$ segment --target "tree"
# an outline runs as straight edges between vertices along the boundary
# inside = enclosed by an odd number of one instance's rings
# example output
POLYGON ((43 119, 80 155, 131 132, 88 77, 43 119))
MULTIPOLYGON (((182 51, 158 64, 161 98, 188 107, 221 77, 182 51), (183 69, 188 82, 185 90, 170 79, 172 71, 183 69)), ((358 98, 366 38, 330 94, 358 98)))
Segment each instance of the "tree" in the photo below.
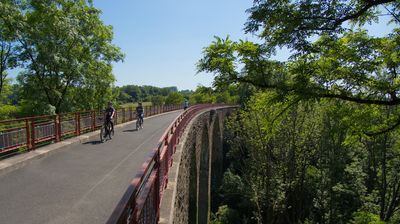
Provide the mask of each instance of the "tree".
POLYGON ((120 92, 117 99, 118 99, 119 102, 124 103, 132 102, 132 97, 128 94, 125 92, 120 92))
POLYGON ((380 8, 384 8, 391 17, 393 22, 399 23, 399 13, 400 7, 397 0, 376 0, 366 1, 362 0, 346 1, 330 1, 324 0, 312 1, 302 0, 298 1, 288 0, 284 1, 278 0, 274 0, 258 1, 254 1, 254 6, 247 11, 250 15, 245 27, 245 31, 251 33, 257 33, 260 37, 266 41, 266 47, 273 51, 278 46, 286 46, 298 52, 305 52, 309 51, 310 43, 313 42, 312 37, 323 35, 328 35, 332 37, 339 35, 348 29, 345 24, 347 22, 354 25, 363 25, 372 21, 378 21, 380 14, 380 8))
POLYGON ((30 83, 38 89, 36 96, 55 107, 57 113, 62 112, 63 104, 73 88, 91 88, 95 87, 98 97, 102 98, 101 94, 105 94, 104 87, 111 88, 114 78, 111 72, 112 62, 122 60, 123 56, 120 49, 111 44, 113 35, 111 27, 104 25, 100 19, 100 11, 95 8, 90 1, 82 1, 59 0, 55 1, 43 0, 27 1, 27 6, 25 10, 25 23, 18 40, 22 46, 22 57, 27 60, 27 71, 20 75, 24 89, 30 83))
POLYGON ((165 100, 165 104, 170 105, 183 104, 184 100, 184 98, 181 93, 176 92, 173 92, 169 93, 165 100))
POLYGON ((189 99, 189 103, 192 105, 196 104, 211 103, 216 101, 215 98, 215 96, 213 94, 213 89, 210 87, 206 87, 199 85, 194 92, 190 95, 189 99))
MULTIPOLYGON (((270 89, 278 92, 277 98, 282 99, 294 95, 303 99, 319 99, 323 98, 336 99, 362 104, 393 106, 400 104, 399 95, 400 86, 398 80, 400 35, 400 29, 396 28, 392 33, 385 37, 378 38, 368 36, 364 30, 348 29, 342 24, 349 21, 355 26, 361 26, 366 23, 374 20, 378 20, 379 8, 383 6, 389 13, 394 23, 400 23, 398 14, 400 9, 398 2, 388 0, 372 1, 289 1, 267 0, 269 1, 255 1, 254 7, 249 10, 250 16, 246 26, 246 31, 258 35, 265 42, 261 44, 245 41, 234 42, 228 38, 224 39, 218 37, 203 51, 204 57, 198 62, 198 71, 212 72, 216 75, 214 85, 219 86, 234 83, 249 83, 260 89, 270 89), (286 63, 269 59, 276 49, 285 46, 293 52, 286 63)), ((385 122, 387 127, 379 132, 392 129, 400 124, 400 114, 394 110, 392 116, 385 122)))
POLYGON ((17 31, 17 27, 20 27, 20 22, 22 18, 21 14, 17 6, 16 1, 10 0, 5 0, 0 2, 0 97, 3 92, 3 88, 7 78, 7 70, 15 68, 17 66, 19 51, 17 41, 18 34, 17 31))
POLYGON ((400 178, 398 178, 400 160, 398 146, 398 130, 378 136, 365 136, 355 123, 362 123, 354 120, 362 119, 366 123, 374 123, 386 119, 378 106, 374 108, 367 105, 357 105, 337 100, 331 100, 286 102, 276 101, 276 94, 272 91, 264 91, 255 94, 238 113, 229 119, 227 126, 228 133, 225 137, 229 145, 229 150, 226 154, 229 160, 229 168, 224 176, 224 184, 220 193, 223 200, 221 204, 236 210, 243 220, 255 220, 249 223, 311 223, 348 223, 354 220, 365 220, 371 218, 394 223, 398 222, 400 178))
MULTIPOLYGON (((226 89, 233 85, 251 87, 250 97, 245 98, 243 107, 227 123, 229 150, 226 154, 230 162, 228 171, 241 180, 232 181, 237 184, 241 182, 246 189, 229 188, 226 192, 222 191, 222 199, 234 195, 241 195, 241 203, 248 204, 253 213, 241 208, 236 210, 242 219, 254 223, 399 223, 400 217, 399 138, 400 115, 398 98, 400 93, 398 75, 399 63, 400 29, 396 28, 386 37, 372 37, 360 28, 364 24, 378 19, 379 9, 385 9, 394 23, 399 24, 399 1, 382 0, 370 1, 289 1, 268 0, 254 2, 254 7, 249 10, 250 16, 245 29, 261 38, 262 44, 248 41, 234 41, 217 37, 203 52, 204 56, 198 63, 198 70, 215 73, 214 86, 218 89, 226 89), (287 62, 282 62, 269 59, 278 47, 287 47, 292 52, 287 62), (349 22, 351 26, 342 25, 349 22)), ((233 209, 236 204, 227 200, 221 203, 233 209)))
POLYGON ((165 98, 165 97, 158 95, 154 95, 156 96, 150 96, 150 100, 152 103, 152 105, 163 105, 166 99, 165 98))
POLYGON ((215 213, 215 218, 209 223, 213 224, 238 224, 242 223, 238 214, 237 211, 234 210, 229 208, 228 206, 224 205, 225 206, 220 206, 216 214, 215 213))

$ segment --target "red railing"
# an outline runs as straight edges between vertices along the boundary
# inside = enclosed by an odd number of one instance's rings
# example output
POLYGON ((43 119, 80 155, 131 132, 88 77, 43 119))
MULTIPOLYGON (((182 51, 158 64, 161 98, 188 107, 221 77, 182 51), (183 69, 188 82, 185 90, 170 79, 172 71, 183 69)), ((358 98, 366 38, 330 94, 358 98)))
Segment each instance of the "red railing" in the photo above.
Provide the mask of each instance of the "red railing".
POLYGON ((159 215, 159 210, 160 200, 164 190, 168 182, 168 173, 169 169, 172 164, 172 156, 175 151, 176 146, 179 142, 179 139, 184 129, 197 112, 206 108, 222 106, 215 104, 194 105, 185 111, 170 125, 162 136, 156 148, 152 150, 148 158, 144 163, 141 170, 137 173, 107 222, 109 224, 123 223, 146 224, 153 224, 158 223, 159 215))
MULTIPOLYGON (((83 111, 85 112, 68 113, 56 115, 40 116, 17 119, 0 121, 0 159, 20 152, 32 150, 40 146, 57 142, 89 132, 94 131, 99 128, 103 124, 101 119, 97 119, 103 117, 103 111, 83 111)), ((118 124, 134 120, 136 117, 135 109, 131 107, 132 108, 124 108, 116 110, 115 124, 118 124)), ((175 110, 182 109, 183 105, 165 105, 161 106, 145 106, 145 117, 157 114, 175 110)))

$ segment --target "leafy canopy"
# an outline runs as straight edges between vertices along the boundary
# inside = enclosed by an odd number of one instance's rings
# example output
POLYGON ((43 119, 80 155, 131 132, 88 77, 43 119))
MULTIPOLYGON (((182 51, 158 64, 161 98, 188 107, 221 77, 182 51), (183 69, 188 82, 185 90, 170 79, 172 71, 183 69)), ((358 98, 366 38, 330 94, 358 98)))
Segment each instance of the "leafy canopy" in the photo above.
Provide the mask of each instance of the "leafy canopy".
MULTIPOLYGON (((400 28, 395 28, 389 35, 382 37, 370 37, 365 30, 361 29, 364 24, 378 20, 382 9, 386 11, 392 22, 398 25, 400 21, 400 2, 385 0, 363 1, 335 1, 321 0, 317 1, 301 0, 296 1, 284 0, 270 0, 260 1, 256 0, 253 7, 247 11, 250 15, 245 30, 250 33, 257 35, 260 39, 261 43, 217 37, 203 52, 203 57, 198 61, 198 72, 207 72, 215 74, 214 85, 218 87, 239 83, 248 83, 260 89, 276 91, 278 100, 293 99, 298 100, 321 99, 319 98, 337 99, 362 104, 386 106, 396 106, 400 104, 400 81, 398 75, 400 71, 400 28), (278 47, 287 47, 291 52, 289 59, 283 62, 270 59, 278 47)), ((396 109, 391 109, 391 114, 398 118, 394 126, 400 125, 400 116, 396 109)))
MULTIPOLYGON (((95 104, 99 104, 105 101, 104 96, 110 89, 114 79, 111 62, 123 60, 123 55, 119 48, 111 44, 113 36, 112 27, 104 25, 100 18, 101 11, 95 8, 90 1, 78 0, 80 1, 62 0, 51 1, 47 0, 37 0, 33 1, 25 1, 19 6, 24 14, 24 22, 19 31, 18 40, 21 44, 21 60, 25 61, 26 71, 18 78, 23 87, 36 86, 36 94, 31 95, 29 89, 24 90, 26 97, 40 98, 56 108, 56 112, 60 112, 66 99, 74 100, 85 99, 89 101, 95 99, 95 104), (81 89, 83 93, 83 98, 77 95, 71 96, 75 89, 81 89)), ((95 105, 86 105, 93 108, 95 105)))

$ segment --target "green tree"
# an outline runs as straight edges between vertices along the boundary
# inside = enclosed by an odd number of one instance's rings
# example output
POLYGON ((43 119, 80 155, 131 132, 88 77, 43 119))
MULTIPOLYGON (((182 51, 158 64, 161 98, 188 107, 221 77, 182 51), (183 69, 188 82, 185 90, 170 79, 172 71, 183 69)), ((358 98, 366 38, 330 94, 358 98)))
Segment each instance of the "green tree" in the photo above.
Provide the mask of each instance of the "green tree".
MULTIPOLYGON (((386 37, 371 37, 361 28, 366 23, 378 21, 381 9, 387 11, 393 23, 399 24, 400 5, 395 0, 369 1, 288 1, 268 0, 254 2, 254 6, 247 12, 251 14, 244 30, 260 37, 261 43, 240 40, 234 41, 217 37, 203 52, 203 57, 198 64, 198 71, 215 73, 214 86, 221 91, 233 85, 246 86, 248 91, 239 92, 244 106, 229 121, 227 138, 230 148, 227 156, 230 161, 229 171, 239 178, 246 190, 232 190, 242 195, 241 199, 253 209, 251 214, 244 209, 237 209, 240 216, 252 223, 399 223, 400 180, 398 176, 400 160, 398 154, 400 116, 399 85, 398 75, 399 63, 400 29, 396 28, 386 37), (275 61, 270 58, 279 47, 287 47, 292 53, 287 61, 275 61)), ((225 201, 226 206, 234 208, 233 202, 225 201)), ((221 191, 223 198, 233 193, 221 191)))
POLYGON ((152 105, 163 105, 166 99, 164 99, 166 98, 160 95, 155 95, 157 96, 151 96, 150 98, 150 102, 152 102, 152 105))
POLYGON ((4 86, 7 78, 7 70, 15 68, 18 64, 19 46, 17 42, 18 35, 17 31, 17 27, 20 27, 20 23, 22 19, 21 13, 18 9, 16 1, 12 0, 5 0, 0 2, 0 65, 0 96, 2 95, 4 86))
MULTIPOLYGON (((216 74, 214 85, 219 86, 228 85, 232 83, 249 83, 260 89, 270 89, 279 93, 276 98, 280 99, 294 95, 303 99, 318 98, 338 99, 363 104, 370 104, 386 106, 400 105, 398 76, 399 60, 400 31, 397 27, 386 37, 377 38, 368 36, 365 31, 358 29, 347 29, 343 24, 348 21, 355 27, 360 27, 366 23, 378 20, 379 8, 387 9, 394 23, 399 23, 399 6, 397 1, 287 1, 269 0, 267 1, 255 1, 254 7, 249 10, 250 16, 245 29, 261 38, 265 43, 259 44, 242 40, 235 42, 228 38, 224 39, 218 37, 203 51, 204 57, 198 62, 198 70, 216 74), (286 62, 275 61, 270 59, 276 48, 285 46, 292 50, 292 54, 286 62)), ((390 130, 395 126, 400 125, 400 115, 397 111, 393 111, 393 115, 385 122, 387 127, 380 131, 390 130)))
POLYGON ((210 221, 210 224, 240 224, 242 223, 238 214, 234 209, 230 209, 228 206, 224 205, 225 206, 220 206, 216 214, 215 213, 215 218, 210 221))
POLYGON ((27 61, 27 71, 21 74, 20 83, 25 89, 29 83, 37 90, 35 95, 25 95, 27 100, 31 98, 37 98, 55 107, 57 113, 62 111, 66 99, 72 93, 71 89, 76 88, 86 89, 86 93, 94 89, 97 100, 111 88, 114 78, 111 72, 112 62, 122 60, 123 56, 119 49, 111 43, 113 37, 112 28, 104 25, 100 18, 100 11, 94 7, 91 1, 80 1, 60 0, 54 1, 42 0, 28 1, 25 11, 25 23, 19 39, 22 45, 22 55, 27 61), (103 84, 107 85, 105 90, 103 84))
POLYGON ((184 100, 184 99, 183 95, 177 92, 172 92, 168 94, 168 95, 165 99, 165 104, 170 105, 183 104, 184 100))
POLYGON ((132 102, 132 98, 131 95, 130 95, 125 92, 120 91, 119 96, 118 94, 117 100, 122 103, 125 103, 132 102))
POLYGON ((189 98, 189 103, 193 105, 196 104, 211 103, 216 101, 215 97, 213 94, 213 89, 210 87, 206 87, 199 85, 194 92, 189 98))

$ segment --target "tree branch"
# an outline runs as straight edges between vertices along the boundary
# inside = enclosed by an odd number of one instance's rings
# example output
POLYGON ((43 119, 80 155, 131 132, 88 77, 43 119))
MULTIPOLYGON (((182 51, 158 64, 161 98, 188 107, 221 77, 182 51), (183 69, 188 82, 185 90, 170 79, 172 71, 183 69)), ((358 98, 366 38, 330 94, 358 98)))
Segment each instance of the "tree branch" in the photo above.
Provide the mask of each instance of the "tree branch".
POLYGON ((396 2, 396 0, 375 0, 370 1, 365 1, 368 2, 365 6, 358 11, 352 14, 345 16, 342 18, 338 19, 334 22, 333 26, 336 27, 340 25, 344 22, 348 20, 354 19, 359 17, 360 16, 364 13, 371 8, 376 6, 379 5, 392 2, 396 2))
POLYGON ((385 105, 392 106, 400 104, 400 100, 396 98, 391 100, 380 100, 368 99, 364 99, 346 95, 340 94, 326 93, 322 93, 320 94, 316 94, 317 97, 326 98, 334 98, 352 102, 355 102, 361 104, 366 104, 385 105))
POLYGON ((376 132, 365 132, 366 135, 371 137, 374 136, 386 133, 391 131, 397 128, 400 124, 400 117, 398 117, 398 118, 395 123, 395 124, 389 127, 376 132))
MULTIPOLYGON (((327 27, 322 26, 320 27, 315 27, 304 25, 299 27, 298 30, 307 30, 328 31, 333 31, 339 26, 346 21, 353 19, 355 19, 359 17, 371 8, 379 5, 392 2, 397 2, 394 0, 374 0, 370 1, 365 1, 368 3, 358 11, 340 18, 328 18, 321 16, 301 17, 297 19, 304 20, 304 19, 313 20, 324 20, 328 22, 332 22, 332 24, 327 26, 327 27)), ((399 21, 396 15, 395 15, 391 12, 388 10, 395 18, 395 19, 399 21)))
POLYGON ((384 7, 389 13, 391 15, 395 18, 395 21, 396 19, 398 23, 399 22, 400 24, 400 18, 398 18, 398 17, 395 13, 391 11, 385 6, 384 7))

